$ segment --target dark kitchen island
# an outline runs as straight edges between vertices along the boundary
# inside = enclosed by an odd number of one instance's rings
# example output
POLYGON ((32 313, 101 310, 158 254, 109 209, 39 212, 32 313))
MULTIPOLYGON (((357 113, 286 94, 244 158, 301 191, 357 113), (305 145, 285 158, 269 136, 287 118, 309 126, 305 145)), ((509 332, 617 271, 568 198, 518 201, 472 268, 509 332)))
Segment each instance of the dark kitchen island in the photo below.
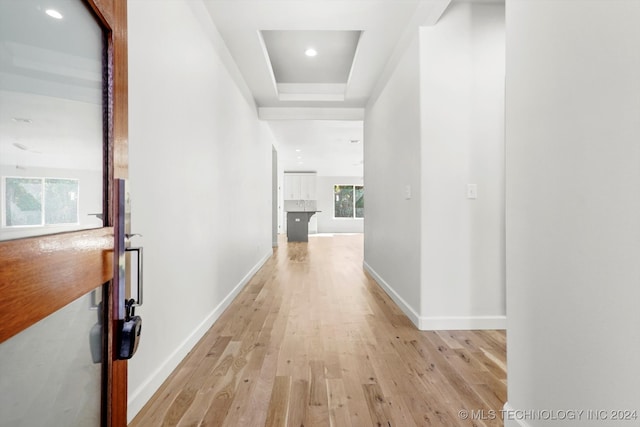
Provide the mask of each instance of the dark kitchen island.
POLYGON ((315 213, 321 211, 287 211, 287 238, 289 242, 308 242, 308 226, 310 219, 315 213))

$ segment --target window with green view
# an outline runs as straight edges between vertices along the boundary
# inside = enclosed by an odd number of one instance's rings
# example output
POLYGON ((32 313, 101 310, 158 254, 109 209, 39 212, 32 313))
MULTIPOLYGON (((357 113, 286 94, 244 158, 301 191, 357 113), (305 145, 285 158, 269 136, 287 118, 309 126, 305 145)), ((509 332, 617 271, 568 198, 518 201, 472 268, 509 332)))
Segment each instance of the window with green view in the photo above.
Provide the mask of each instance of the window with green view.
POLYGON ((334 218, 364 218, 364 187, 356 185, 334 185, 334 218))
POLYGON ((70 224, 77 224, 79 220, 78 207, 79 183, 76 179, 6 177, 4 177, 4 227, 19 227, 53 225, 70 224))

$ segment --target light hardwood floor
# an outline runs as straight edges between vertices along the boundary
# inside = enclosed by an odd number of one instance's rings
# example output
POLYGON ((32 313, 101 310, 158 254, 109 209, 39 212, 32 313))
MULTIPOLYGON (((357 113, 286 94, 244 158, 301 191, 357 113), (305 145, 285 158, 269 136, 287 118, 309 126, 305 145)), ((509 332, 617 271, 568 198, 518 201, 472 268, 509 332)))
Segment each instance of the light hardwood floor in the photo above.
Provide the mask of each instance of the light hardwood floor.
POLYGON ((420 332, 377 284, 363 272, 363 235, 337 235, 333 237, 311 237, 309 243, 291 243, 281 240, 279 248, 131 423, 131 427, 184 426, 287 426, 298 427, 333 426, 337 427, 362 426, 408 427, 419 426, 501 426, 500 411, 506 399, 506 338, 503 331, 452 331, 420 332), (462 410, 475 411, 476 420, 464 419, 459 415, 462 410))

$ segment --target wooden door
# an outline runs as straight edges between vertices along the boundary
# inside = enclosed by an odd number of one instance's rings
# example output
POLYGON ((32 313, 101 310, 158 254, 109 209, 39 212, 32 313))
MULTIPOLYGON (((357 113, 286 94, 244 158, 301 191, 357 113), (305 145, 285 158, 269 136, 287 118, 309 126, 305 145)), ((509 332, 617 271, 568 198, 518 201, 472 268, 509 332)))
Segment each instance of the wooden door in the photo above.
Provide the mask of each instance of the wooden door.
MULTIPOLYGON (((105 50, 102 88, 103 100, 103 125, 102 212, 95 215, 103 217, 103 227, 94 229, 66 232, 36 237, 21 238, 0 242, 0 345, 95 289, 100 289, 104 309, 102 343, 100 426, 126 426, 127 384, 127 362, 117 358, 117 332, 124 317, 121 301, 124 297, 122 288, 123 284, 114 283, 114 226, 119 214, 113 199, 115 178, 127 178, 128 171, 127 144, 127 33, 126 0, 64 0, 84 2, 102 29, 105 50)), ((36 71, 32 72, 55 74, 56 70, 36 71)), ((12 144, 18 148, 27 146, 16 142, 12 144)), ((81 42, 82 35, 78 34, 76 42, 81 42)), ((13 45, 8 41, 4 47, 13 45)))

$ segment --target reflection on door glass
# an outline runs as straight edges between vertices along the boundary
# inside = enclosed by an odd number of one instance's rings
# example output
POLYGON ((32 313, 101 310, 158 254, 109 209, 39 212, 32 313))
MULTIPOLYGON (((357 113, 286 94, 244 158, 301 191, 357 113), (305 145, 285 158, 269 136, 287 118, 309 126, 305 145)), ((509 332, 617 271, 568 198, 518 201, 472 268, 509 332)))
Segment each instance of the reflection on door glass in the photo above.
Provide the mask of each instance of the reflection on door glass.
POLYGON ((72 179, 48 179, 44 179, 45 191, 45 224, 53 225, 58 224, 78 224, 78 180, 72 179))
POLYGON ((364 218, 364 187, 362 186, 355 186, 355 196, 356 218, 364 218))
POLYGON ((9 227, 30 226, 42 225, 42 186, 41 179, 37 178, 5 178, 5 226, 9 227))
POLYGON ((102 30, 83 0, 36 0, 0 1, 0 192, 0 240, 12 239, 82 229, 102 227, 103 195, 103 99, 104 39, 102 30))
POLYGON ((0 426, 23 427, 96 427, 100 427, 101 381, 102 330, 101 314, 92 296, 101 293, 99 289, 80 298, 13 337, 0 344, 0 421, 0 426))
POLYGON ((15 227, 35 227, 47 225, 67 225, 78 224, 79 181, 74 179, 36 178, 4 177, 5 197, 4 226, 8 228, 15 227))

